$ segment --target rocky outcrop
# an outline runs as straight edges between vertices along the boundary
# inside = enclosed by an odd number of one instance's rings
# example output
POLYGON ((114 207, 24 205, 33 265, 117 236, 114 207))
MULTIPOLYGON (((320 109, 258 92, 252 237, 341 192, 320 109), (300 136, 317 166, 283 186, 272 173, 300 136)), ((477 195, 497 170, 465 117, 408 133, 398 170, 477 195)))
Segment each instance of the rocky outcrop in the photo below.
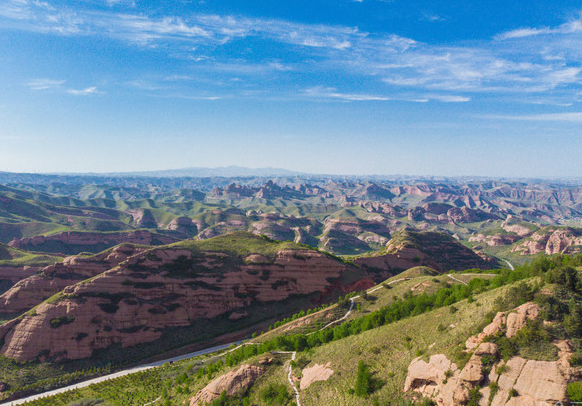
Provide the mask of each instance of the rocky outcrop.
POLYGON ((498 246, 506 245, 510 245, 517 241, 518 241, 522 238, 520 236, 513 234, 498 234, 486 235, 479 233, 468 238, 469 242, 481 242, 486 244, 491 247, 498 246))
POLYGON ((131 256, 143 252, 147 248, 124 244, 113 248, 96 255, 88 257, 80 256, 73 256, 65 258, 62 263, 58 263, 41 269, 39 273, 35 272, 28 277, 21 280, 0 296, 0 313, 18 313, 28 310, 57 293, 66 287, 104 272, 116 266, 131 256))
MULTIPOLYGON (((40 266, 32 266, 24 265, 22 266, 0 266, 0 285, 4 283, 10 287, 21 280, 25 279, 35 274, 44 267, 40 266)), ((4 292, 0 290, 0 292, 4 292)))
POLYGON ((498 313, 492 323, 485 327, 482 333, 469 339, 466 344, 469 351, 474 350, 468 362, 461 371, 442 354, 432 355, 428 363, 420 357, 413 360, 408 369, 404 391, 416 391, 424 396, 432 399, 440 406, 455 406, 466 405, 470 399, 470 390, 479 389, 481 396, 480 405, 487 406, 554 404, 567 401, 566 390, 567 384, 581 374, 580 368, 571 368, 568 359, 573 354, 571 345, 567 340, 553 342, 559 348, 559 361, 543 361, 527 360, 521 357, 512 357, 506 364, 503 360, 499 361, 497 344, 482 341, 484 337, 505 332, 509 338, 526 325, 527 320, 533 320, 539 316, 539 307, 533 303, 527 303, 508 313, 498 313), (491 382, 496 383, 496 393, 491 393, 491 382))
POLYGON ((130 210, 126 212, 132 216, 132 222, 136 227, 141 228, 157 228, 158 225, 151 211, 147 209, 140 209, 142 208, 134 210, 130 210))
MULTIPOLYGON (((21 361, 33 359, 41 355, 51 358, 76 359, 90 356, 94 350, 105 348, 117 343, 124 347, 150 342, 161 337, 165 329, 172 327, 185 327, 235 312, 239 314, 254 303, 275 302, 300 295, 318 294, 344 288, 338 279, 348 271, 361 280, 363 273, 321 253, 310 250, 281 249, 272 256, 240 258, 223 252, 204 252, 173 246, 149 250, 131 257, 116 266, 89 279, 66 287, 55 297, 35 308, 34 313, 29 313, 14 323, 0 327, 0 340, 4 339, 2 354, 21 361)), ((265 241, 246 233, 245 237, 265 241)), ((269 243, 270 250, 278 243, 269 243)))
POLYGON ((534 320, 538 318, 540 314, 540 310, 539 306, 535 303, 526 303, 516 308, 514 312, 512 312, 507 315, 506 328, 506 337, 514 337, 518 330, 519 330, 525 326, 528 320, 534 320))
POLYGON ((200 406, 211 402, 220 396, 223 391, 228 396, 234 396, 238 394, 245 393, 248 389, 266 370, 264 367, 260 366, 247 365, 245 364, 236 369, 218 377, 211 382, 194 396, 190 400, 190 406, 200 406))
POLYGON ((195 236, 198 232, 198 226, 188 217, 177 217, 170 222, 166 227, 166 229, 179 232, 180 233, 187 237, 191 237, 195 236))
POLYGON ((537 231, 514 248, 513 247, 512 252, 519 252, 523 255, 533 255, 543 253, 550 255, 559 253, 568 254, 578 253, 582 251, 582 230, 566 227, 551 227, 545 227, 537 231))
POLYGON ((119 244, 126 243, 152 246, 169 244, 179 241, 178 239, 154 233, 144 230, 138 230, 127 232, 109 232, 105 233, 93 232, 67 232, 46 236, 38 236, 11 241, 8 245, 12 247, 33 251, 55 253, 60 253, 70 255, 74 255, 84 252, 98 253, 119 244))
POLYGON ((331 363, 328 362, 326 365, 322 365, 316 364, 310 367, 303 369, 301 378, 300 383, 300 389, 302 390, 306 389, 313 383, 319 381, 326 381, 333 375, 334 371, 330 367, 331 363))

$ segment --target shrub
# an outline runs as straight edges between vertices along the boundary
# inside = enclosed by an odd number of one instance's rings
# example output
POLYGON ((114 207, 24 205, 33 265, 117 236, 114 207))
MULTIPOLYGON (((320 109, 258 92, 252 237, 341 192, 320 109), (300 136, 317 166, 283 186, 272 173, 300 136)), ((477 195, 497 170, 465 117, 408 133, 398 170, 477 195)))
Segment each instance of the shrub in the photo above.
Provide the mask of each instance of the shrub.
POLYGON ((482 395, 479 387, 477 387, 472 389, 469 392, 469 397, 470 395, 469 401, 466 406, 478 406, 482 395))
POLYGON ((576 382, 572 382, 567 385, 567 394, 571 401, 574 402, 581 402, 582 400, 582 381, 574 381, 576 382))
POLYGON ((282 384, 274 384, 270 383, 260 394, 260 398, 267 403, 271 405, 284 405, 292 398, 288 391, 286 385, 282 384))
POLYGON ((372 393, 372 383, 370 371, 368 367, 361 359, 358 364, 357 376, 356 381, 355 392, 356 396, 365 397, 372 393))
POLYGON ((105 401, 102 399, 89 398, 85 398, 73 402, 67 405, 68 406, 91 406, 102 405, 105 401))
POLYGON ((50 320, 50 324, 51 328, 57 328, 61 326, 62 325, 64 325, 72 323, 75 319, 74 317, 58 317, 50 320))

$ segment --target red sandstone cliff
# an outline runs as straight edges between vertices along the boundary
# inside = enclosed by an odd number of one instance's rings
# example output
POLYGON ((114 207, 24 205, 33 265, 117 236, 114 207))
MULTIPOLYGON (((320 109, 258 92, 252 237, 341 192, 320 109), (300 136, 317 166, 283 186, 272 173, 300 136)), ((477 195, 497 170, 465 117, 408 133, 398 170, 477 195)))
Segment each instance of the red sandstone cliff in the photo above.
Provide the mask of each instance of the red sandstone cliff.
MULTIPOLYGON (((0 339, 5 342, 0 352, 19 361, 34 359, 39 356, 61 359, 77 359, 91 356, 94 350, 105 348, 117 343, 125 347, 153 341, 159 338, 167 327, 184 327, 243 309, 256 302, 277 302, 295 295, 320 293, 337 284, 339 279, 350 267, 317 251, 283 249, 268 257, 258 253, 237 258, 223 252, 206 252, 177 247, 163 247, 141 253, 90 279, 65 287, 58 296, 44 302, 31 313, 0 327, 0 339)), ((89 272, 100 272, 96 264, 89 272)))

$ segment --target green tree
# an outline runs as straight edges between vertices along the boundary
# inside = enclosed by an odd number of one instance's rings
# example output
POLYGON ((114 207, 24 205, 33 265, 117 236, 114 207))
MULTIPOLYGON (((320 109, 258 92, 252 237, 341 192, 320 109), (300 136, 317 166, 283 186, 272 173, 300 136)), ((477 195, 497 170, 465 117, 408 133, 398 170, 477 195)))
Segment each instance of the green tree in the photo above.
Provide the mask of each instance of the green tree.
POLYGON ((368 396, 372 392, 372 388, 371 375, 368 367, 361 359, 358 364, 357 377, 356 382, 355 393, 357 396, 364 397, 368 396))

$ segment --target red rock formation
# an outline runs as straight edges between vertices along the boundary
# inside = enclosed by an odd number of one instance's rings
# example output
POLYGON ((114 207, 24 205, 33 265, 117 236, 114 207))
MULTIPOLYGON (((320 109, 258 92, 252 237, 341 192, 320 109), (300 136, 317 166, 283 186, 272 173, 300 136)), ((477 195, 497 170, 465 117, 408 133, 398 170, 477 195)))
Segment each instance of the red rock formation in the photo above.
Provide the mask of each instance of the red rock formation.
POLYGON ((566 227, 551 227, 545 227, 537 231, 513 249, 512 252, 521 252, 522 255, 534 255, 540 253, 544 253, 548 255, 559 253, 568 254, 577 253, 582 251, 582 232, 577 229, 566 227))
POLYGON ((151 211, 147 209, 138 209, 132 210, 126 212, 131 215, 133 220, 132 220, 135 225, 140 228, 157 228, 158 225, 151 211))
POLYGON ((198 226, 188 217, 178 217, 173 220, 167 225, 166 229, 179 232, 183 234, 188 237, 195 236, 198 232, 198 226))
POLYGON ((487 336, 505 331, 508 338, 526 325, 526 320, 538 318, 539 308, 535 303, 526 303, 508 314, 499 312, 493 322, 484 329, 482 333, 467 340, 466 344, 468 351, 474 351, 466 366, 461 370, 442 354, 432 355, 428 363, 420 357, 413 360, 409 366, 404 388, 405 392, 413 390, 435 401, 438 406, 457 406, 466 405, 470 399, 470 390, 479 390, 482 399, 494 406, 508 406, 550 404, 561 404, 568 401, 566 392, 567 384, 580 376, 582 369, 570 366, 569 359, 573 353, 571 343, 566 340, 552 342, 559 348, 559 361, 542 361, 528 360, 521 357, 511 357, 507 363, 503 360, 496 362, 491 371, 483 368, 483 360, 486 356, 489 362, 498 359, 498 348, 496 344, 482 341, 487 336), (492 394, 490 385, 484 386, 483 382, 496 382, 496 391, 492 394))
POLYGON ((20 361, 34 359, 40 355, 62 359, 76 359, 90 356, 95 349, 106 348, 118 342, 125 347, 158 340, 165 328, 190 326, 195 321, 210 320, 220 315, 243 310, 254 302, 277 302, 293 296, 325 292, 349 267, 319 252, 307 250, 280 250, 267 263, 253 255, 241 263, 234 261, 231 255, 213 252, 195 252, 177 247, 164 247, 133 256, 117 266, 90 279, 64 288, 59 297, 41 304, 35 311, 0 328, 0 340, 4 339, 3 354, 20 361))
POLYGON ((19 281, 35 274, 44 267, 38 266, 30 266, 26 265, 24 266, 0 266, 0 280, 8 281, 13 284, 17 283, 19 281))
POLYGON ((21 280, 6 292, 0 296, 0 313, 16 313, 28 310, 65 288, 82 280, 90 278, 116 266, 131 256, 144 251, 146 248, 129 245, 122 245, 91 257, 74 256, 65 258, 62 262, 43 268, 40 274, 34 273, 30 276, 21 280))

